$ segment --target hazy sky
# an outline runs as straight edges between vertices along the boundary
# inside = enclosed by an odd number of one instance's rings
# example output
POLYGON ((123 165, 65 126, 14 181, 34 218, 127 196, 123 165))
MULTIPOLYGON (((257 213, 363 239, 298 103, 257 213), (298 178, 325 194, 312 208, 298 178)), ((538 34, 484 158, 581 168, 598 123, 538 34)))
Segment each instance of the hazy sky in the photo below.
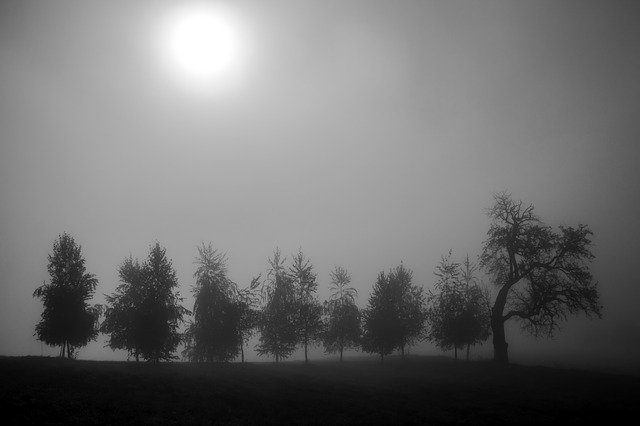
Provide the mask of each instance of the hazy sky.
MULTIPOLYGON (((640 360, 639 277, 636 269, 640 248, 640 3, 632 1, 225 1, 238 31, 239 64, 212 88, 196 89, 167 68, 160 26, 179 1, 2 1, 0 5, 0 355, 41 354, 41 345, 32 337, 43 306, 31 294, 47 277, 46 260, 56 236, 67 230, 82 246, 87 268, 101 280, 94 299, 101 304, 118 283, 117 266, 130 253, 143 259, 155 240, 164 245, 177 270, 183 294, 189 295, 197 246, 203 240, 228 253, 230 277, 242 285, 267 268, 266 259, 277 245, 287 255, 302 247, 318 270, 321 300, 327 296, 328 275, 335 264, 349 268, 359 293, 358 305, 364 306, 377 273, 403 262, 414 271, 415 282, 431 288, 434 268, 441 255, 452 249, 459 258, 478 255, 489 224, 485 212, 495 191, 510 190, 515 197, 534 203, 541 218, 551 225, 585 223, 593 227, 596 259, 592 267, 602 292, 603 321, 572 320, 554 342, 519 338, 517 327, 509 331, 512 354, 523 353, 530 343, 540 353, 577 353, 640 360)), ((80 358, 121 359, 124 355, 102 347, 102 340, 80 351, 80 358)), ((433 348, 425 343, 417 351, 433 348)))

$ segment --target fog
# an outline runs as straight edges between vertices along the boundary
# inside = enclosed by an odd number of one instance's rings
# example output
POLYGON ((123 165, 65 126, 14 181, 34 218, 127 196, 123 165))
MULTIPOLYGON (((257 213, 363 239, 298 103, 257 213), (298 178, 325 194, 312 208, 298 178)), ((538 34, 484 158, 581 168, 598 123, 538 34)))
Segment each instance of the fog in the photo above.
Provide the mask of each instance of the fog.
MULTIPOLYGON (((177 272, 186 307, 191 308, 195 247, 204 241, 227 253, 230 278, 242 286, 267 268, 266 260, 277 246, 289 257, 301 247, 312 261, 318 274, 320 301, 328 298, 329 271, 337 264, 350 270, 363 308, 378 273, 402 263, 414 271, 414 281, 429 290, 435 281, 433 270, 441 255, 452 249, 457 258, 478 256, 490 222, 485 213, 495 192, 508 189, 514 197, 534 204, 541 219, 551 225, 587 223, 594 232, 594 271, 604 308, 602 321, 573 317, 552 341, 525 336, 513 323, 507 333, 514 362, 610 367, 625 365, 638 371, 640 355, 639 285, 635 266, 640 250, 640 120, 640 4, 621 1, 402 1, 227 1, 240 28, 242 59, 234 71, 212 87, 194 88, 167 69, 160 44, 159 24, 176 2, 166 1, 7 1, 0 5, 0 355, 56 354, 58 349, 43 347, 33 335, 43 307, 31 294, 46 279, 47 256, 57 236, 66 231, 81 245, 88 270, 100 279, 94 300, 98 304, 118 285, 117 267, 129 254, 142 259, 156 240, 165 246, 177 272)), ((126 353, 110 351, 102 338, 79 351, 82 359, 126 359, 126 353)), ((440 353, 430 342, 411 348, 411 353, 440 353)), ((491 357, 490 342, 472 350, 472 357, 491 357)), ((250 349, 248 360, 260 360, 250 349)))

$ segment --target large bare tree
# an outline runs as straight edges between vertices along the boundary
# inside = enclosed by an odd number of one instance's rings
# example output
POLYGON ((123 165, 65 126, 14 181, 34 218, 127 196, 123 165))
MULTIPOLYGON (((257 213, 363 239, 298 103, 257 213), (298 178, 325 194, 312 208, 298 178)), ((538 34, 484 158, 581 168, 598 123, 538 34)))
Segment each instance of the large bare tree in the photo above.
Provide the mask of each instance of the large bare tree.
POLYGON ((484 245, 480 265, 490 274, 497 289, 497 295, 491 311, 491 322, 494 350, 494 360, 500 363, 508 363, 508 355, 504 324, 512 318, 520 320, 522 327, 536 336, 543 335, 551 336, 559 328, 560 322, 566 320, 569 315, 584 312, 589 318, 602 316, 597 285, 590 272, 589 263, 594 257, 591 251, 591 229, 581 224, 576 227, 560 226, 557 231, 546 225, 534 214, 534 205, 526 205, 521 201, 514 201, 509 193, 504 192, 494 195, 494 205, 487 212, 492 221, 484 245))

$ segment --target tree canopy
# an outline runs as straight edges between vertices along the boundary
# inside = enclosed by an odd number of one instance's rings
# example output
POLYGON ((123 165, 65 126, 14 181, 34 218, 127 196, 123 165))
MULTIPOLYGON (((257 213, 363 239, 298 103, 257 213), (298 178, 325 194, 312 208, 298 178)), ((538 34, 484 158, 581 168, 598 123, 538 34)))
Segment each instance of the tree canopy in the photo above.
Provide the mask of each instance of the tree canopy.
POLYGON ((435 291, 429 294, 429 307, 427 313, 429 326, 427 336, 431 340, 435 342, 437 346, 444 350, 454 349, 456 360, 458 349, 467 346, 467 359, 470 346, 485 340, 488 336, 489 321, 488 296, 479 285, 475 276, 476 266, 466 257, 463 268, 459 263, 451 261, 451 250, 448 255, 442 257, 434 272, 438 278, 435 284, 435 291))
POLYGON ((186 331, 186 347, 184 353, 191 361, 229 361, 236 357, 241 347, 242 342, 240 331, 241 308, 236 301, 237 287, 227 276, 226 256, 213 248, 211 244, 203 245, 198 248, 198 255, 195 261, 197 268, 194 274, 196 281, 193 291, 194 298, 193 319, 186 331))
POLYGON ((42 300, 44 307, 40 321, 36 326, 35 334, 38 339, 49 345, 61 347, 60 355, 69 357, 73 356, 76 349, 84 346, 96 337, 98 332, 98 325, 101 309, 99 305, 90 305, 89 302, 93 296, 98 281, 95 275, 86 272, 85 261, 81 252, 81 248, 68 233, 64 233, 53 243, 53 251, 48 257, 47 270, 50 276, 50 282, 38 287, 34 292, 33 296, 42 300))
POLYGON ((180 305, 182 298, 177 290, 178 284, 176 274, 171 262, 166 256, 166 250, 157 243, 151 246, 147 260, 142 265, 131 257, 124 261, 119 270, 121 282, 115 293, 107 297, 108 304, 105 321, 102 326, 102 331, 110 335, 108 343, 113 349, 124 349, 135 355, 154 362, 175 359, 174 353, 182 338, 178 328, 190 312, 180 305))
POLYGON ((364 320, 362 346, 365 351, 379 354, 382 360, 395 349, 400 349, 403 356, 406 346, 412 345, 421 337, 426 319, 425 299, 422 288, 412 284, 412 272, 401 265, 387 273, 380 272, 369 299, 369 305, 364 311, 363 316, 364 320))
POLYGON ((123 261, 119 268, 120 283, 113 294, 105 296, 107 303, 105 313, 105 318, 101 325, 100 331, 108 335, 107 344, 110 348, 125 350, 139 361, 141 342, 143 338, 142 333, 144 332, 142 323, 143 313, 141 308, 146 286, 146 277, 144 268, 137 259, 130 256, 123 261))
POLYGON ((260 316, 259 305, 260 301, 259 292, 261 274, 252 279, 250 285, 244 288, 238 288, 235 300, 240 314, 238 327, 240 346, 241 362, 244 362, 244 345, 250 338, 258 326, 260 316))
POLYGON ((325 352, 330 353, 338 352, 342 362, 344 349, 356 347, 360 344, 361 336, 360 311, 354 302, 357 295, 357 290, 350 286, 351 276, 346 269, 337 265, 331 273, 331 281, 330 285, 331 297, 329 301, 325 302, 324 309, 327 317, 325 333, 323 335, 323 341, 325 352))
POLYGON ((509 193, 503 192, 494 195, 494 205, 487 211, 491 222, 483 248, 480 265, 491 277, 498 292, 491 311, 491 322, 495 360, 500 363, 508 363, 507 343, 503 323, 513 318, 519 320, 523 328, 537 336, 542 335, 550 336, 559 328, 560 322, 566 319, 568 315, 583 312, 590 318, 602 316, 598 289, 588 266, 594 257, 591 251, 591 231, 588 226, 581 224, 576 227, 562 226, 555 230, 541 222, 534 212, 534 205, 526 205, 521 201, 514 201, 509 193))
POLYGON ((292 280, 295 287, 297 307, 297 317, 296 321, 298 330, 298 341, 304 347, 305 363, 308 363, 308 349, 309 345, 321 339, 323 330, 322 313, 322 306, 318 301, 316 297, 317 285, 317 276, 313 270, 313 266, 300 249, 297 254, 293 258, 292 264, 289 269, 289 275, 292 280))
POLYGON ((286 272, 284 265, 285 260, 277 248, 272 258, 268 259, 269 269, 266 280, 262 287, 264 304, 260 314, 260 341, 257 347, 257 351, 259 355, 273 356, 277 362, 290 356, 293 352, 298 342, 298 328, 297 321, 298 317, 296 291, 293 279, 286 272))

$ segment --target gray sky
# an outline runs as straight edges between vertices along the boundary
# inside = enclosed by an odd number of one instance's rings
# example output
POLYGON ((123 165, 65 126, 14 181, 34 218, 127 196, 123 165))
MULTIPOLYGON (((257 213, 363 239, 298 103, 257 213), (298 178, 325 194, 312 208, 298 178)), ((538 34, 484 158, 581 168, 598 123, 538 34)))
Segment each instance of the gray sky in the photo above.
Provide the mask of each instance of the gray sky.
MULTIPOLYGON (((509 332, 512 354, 581 354, 621 360, 640 358, 639 285, 634 265, 640 252, 640 119, 640 5, 631 1, 226 1, 241 30, 241 65, 217 85, 224 89, 196 93, 168 71, 159 46, 159 24, 177 1, 12 1, 0 2, 0 355, 40 354, 41 346, 32 336, 42 308, 30 295, 47 277, 45 260, 57 235, 67 230, 82 246, 88 269, 100 279, 95 299, 98 303, 117 286, 117 266, 129 253, 144 259, 149 245, 158 239, 174 262, 184 295, 190 292, 196 246, 203 240, 228 253, 231 278, 243 285, 266 268, 266 259, 277 245, 287 255, 302 247, 318 269, 321 299, 326 298, 329 270, 335 265, 347 266, 359 291, 359 306, 364 306, 378 271, 403 263, 414 271, 415 282, 431 288, 435 263, 451 248, 459 256, 478 256, 489 223, 484 213, 496 191, 510 190, 515 197, 534 203, 541 218, 551 225, 586 223, 593 228, 596 260, 592 268, 600 285, 605 310, 603 321, 572 320, 554 342, 520 337, 516 327, 509 332)), ((80 358, 122 359, 99 341, 80 351, 80 358)), ((415 351, 434 350, 426 343, 415 351)))

